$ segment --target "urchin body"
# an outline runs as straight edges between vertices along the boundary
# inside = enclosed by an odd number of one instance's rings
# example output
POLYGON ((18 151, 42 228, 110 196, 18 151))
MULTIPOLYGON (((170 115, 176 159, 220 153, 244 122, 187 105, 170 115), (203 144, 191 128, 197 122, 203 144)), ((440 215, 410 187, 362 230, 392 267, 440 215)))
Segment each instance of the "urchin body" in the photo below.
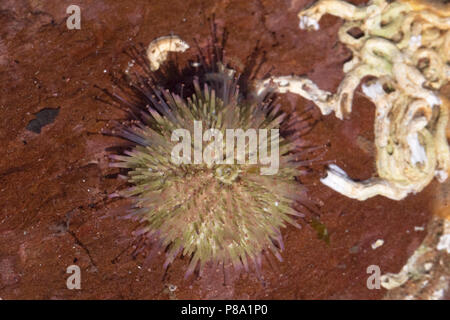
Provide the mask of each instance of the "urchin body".
MULTIPOLYGON (((143 88, 142 83, 136 84, 143 93, 141 104, 146 106, 135 120, 120 127, 120 136, 137 144, 123 155, 113 155, 114 162, 112 166, 128 169, 128 181, 132 187, 119 193, 133 200, 132 214, 140 219, 143 225, 141 233, 157 241, 167 254, 165 268, 180 254, 191 258, 186 276, 209 262, 231 264, 237 269, 242 267, 248 270, 251 262, 258 270, 263 254, 270 252, 280 260, 283 247, 281 229, 288 224, 296 225, 295 216, 302 215, 293 208, 296 202, 304 197, 304 189, 295 179, 300 173, 298 167, 302 165, 301 156, 303 143, 293 129, 301 122, 297 117, 288 115, 273 104, 267 95, 259 95, 256 100, 247 99, 240 93, 234 71, 219 63, 214 72, 206 73, 202 80, 193 78, 194 93, 189 96, 178 95, 153 85, 143 88), (220 157, 211 162, 191 163, 173 160, 173 150, 177 143, 173 138, 174 130, 185 129, 194 137, 195 125, 199 121, 205 130, 212 129, 224 134, 230 129, 249 130, 272 130, 272 134, 259 141, 271 146, 271 153, 275 151, 271 143, 276 139, 279 156, 279 168, 274 175, 262 175, 261 170, 264 165, 260 163, 230 163, 225 160, 231 150, 221 150, 220 157), (278 133, 281 124, 286 132, 292 132, 281 137, 278 133)), ((160 63, 168 56, 165 51, 163 59, 155 57, 160 63)), ((245 145, 246 149, 251 150, 248 139, 245 145)), ((152 43, 151 48, 157 48, 157 43, 152 43)), ((193 152, 198 151, 193 143, 193 152)), ((251 158, 249 153, 244 159, 251 158)), ((168 38, 160 38, 166 42, 168 38)))

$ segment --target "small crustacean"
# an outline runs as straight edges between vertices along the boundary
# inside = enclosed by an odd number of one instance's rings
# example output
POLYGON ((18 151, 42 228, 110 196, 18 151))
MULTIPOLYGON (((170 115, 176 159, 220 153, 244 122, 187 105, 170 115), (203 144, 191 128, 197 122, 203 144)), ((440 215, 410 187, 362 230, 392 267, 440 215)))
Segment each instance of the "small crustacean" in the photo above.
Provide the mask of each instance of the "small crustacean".
POLYGON ((149 60, 151 70, 154 71, 158 70, 160 66, 167 58, 169 52, 184 52, 189 49, 189 45, 178 36, 172 35, 158 38, 152 41, 148 47, 147 52, 147 56, 149 60))
POLYGON ((331 14, 342 18, 346 21, 339 31, 339 39, 353 52, 353 58, 342 67, 346 75, 335 94, 322 90, 306 77, 286 76, 269 78, 256 84, 257 93, 271 88, 281 93, 290 91, 314 102, 324 115, 335 111, 335 116, 342 119, 351 112, 354 92, 365 76, 377 77, 377 81, 362 85, 363 93, 376 105, 375 133, 377 177, 361 182, 352 181, 344 171, 334 165, 329 167, 328 174, 321 182, 348 197, 361 200, 380 195, 396 200, 402 199, 410 193, 420 192, 435 177, 441 182, 446 181, 450 165, 450 152, 446 137, 449 103, 445 96, 439 96, 438 90, 450 80, 450 10, 447 6, 437 10, 418 2, 389 2, 385 0, 373 0, 366 6, 358 7, 341 0, 320 0, 307 9, 299 12, 300 28, 318 29, 318 22, 324 14, 331 14), (355 28, 361 31, 357 37, 352 36, 350 31, 355 28))

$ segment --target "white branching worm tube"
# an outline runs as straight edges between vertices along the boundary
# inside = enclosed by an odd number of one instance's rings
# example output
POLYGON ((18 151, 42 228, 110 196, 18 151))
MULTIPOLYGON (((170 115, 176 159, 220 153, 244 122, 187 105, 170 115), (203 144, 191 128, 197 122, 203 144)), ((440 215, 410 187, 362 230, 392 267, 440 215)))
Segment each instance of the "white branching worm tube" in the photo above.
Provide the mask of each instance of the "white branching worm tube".
POLYGON ((337 167, 330 166, 327 177, 320 181, 347 197, 362 200, 378 195, 397 200, 402 199, 412 192, 419 192, 429 184, 434 176, 441 182, 446 181, 450 165, 450 153, 446 135, 449 104, 447 98, 438 96, 438 90, 450 81, 450 10, 436 10, 414 2, 399 1, 390 3, 385 0, 371 0, 367 6, 358 7, 341 0, 321 0, 299 14, 301 28, 317 28, 308 21, 319 21, 324 14, 331 14, 347 20, 339 31, 339 39, 353 52, 353 59, 344 65, 345 77, 335 94, 322 90, 309 79, 295 76, 273 77, 256 84, 257 93, 272 89, 282 93, 289 92, 297 94, 314 102, 324 115, 334 111, 336 117, 342 119, 352 111, 353 96, 362 79, 367 76, 377 77, 378 81, 369 85, 363 84, 363 92, 376 105, 375 130, 376 162, 378 177, 361 182, 355 182, 337 167), (348 32, 355 27, 362 33, 354 37, 348 32))

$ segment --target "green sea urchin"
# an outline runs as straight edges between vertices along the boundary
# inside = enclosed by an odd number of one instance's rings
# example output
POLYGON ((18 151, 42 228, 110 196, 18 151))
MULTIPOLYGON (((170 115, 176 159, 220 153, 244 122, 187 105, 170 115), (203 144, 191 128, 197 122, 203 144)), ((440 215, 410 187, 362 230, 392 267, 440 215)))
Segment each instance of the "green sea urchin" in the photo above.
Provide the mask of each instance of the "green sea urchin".
MULTIPOLYGON (((113 155, 114 162, 111 166, 128 169, 128 181, 132 188, 120 192, 121 196, 132 198, 133 204, 131 215, 141 220, 143 227, 138 233, 156 241, 167 254, 165 268, 179 255, 187 256, 191 259, 186 275, 210 262, 231 264, 237 269, 244 267, 248 272, 251 261, 259 271, 262 255, 270 251, 281 261, 282 239, 280 229, 290 224, 300 227, 294 216, 303 216, 295 205, 297 201, 306 200, 305 188, 295 180, 302 172, 298 168, 311 162, 303 159, 306 145, 300 137, 310 126, 295 115, 289 115, 276 106, 267 93, 255 99, 246 98, 239 91, 238 80, 233 70, 228 69, 218 62, 201 76, 193 78, 191 94, 188 89, 178 95, 156 85, 149 79, 139 78, 128 83, 139 96, 131 102, 121 96, 115 96, 126 108, 131 109, 134 120, 119 127, 118 134, 124 138, 135 143, 135 147, 121 155, 113 155), (277 139, 279 150, 279 171, 273 175, 262 175, 260 170, 268 165, 258 163, 227 164, 224 159, 228 149, 221 153, 223 160, 210 163, 173 163, 172 152, 178 141, 172 141, 174 130, 184 128, 194 137, 194 122, 201 122, 204 129, 216 129, 225 135, 227 129, 263 129, 272 130, 270 138, 259 140, 267 145, 277 139), (281 136, 277 133, 281 127, 281 136)), ((244 158, 249 161, 251 154, 250 139, 246 139, 244 147, 250 151, 244 158)), ((270 151, 273 155, 275 150, 271 143, 270 151)))

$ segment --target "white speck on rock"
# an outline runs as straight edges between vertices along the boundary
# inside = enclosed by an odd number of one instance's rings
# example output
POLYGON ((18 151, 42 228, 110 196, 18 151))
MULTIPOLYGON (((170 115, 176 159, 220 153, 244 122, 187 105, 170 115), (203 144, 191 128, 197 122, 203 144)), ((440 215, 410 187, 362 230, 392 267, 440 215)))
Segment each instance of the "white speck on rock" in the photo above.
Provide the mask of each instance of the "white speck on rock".
POLYGON ((175 285, 170 284, 168 287, 169 291, 172 292, 176 291, 177 290, 177 286, 175 285))
POLYGON ((377 249, 377 248, 382 246, 384 244, 384 240, 380 239, 379 239, 373 243, 372 244, 371 246, 373 250, 377 249))

